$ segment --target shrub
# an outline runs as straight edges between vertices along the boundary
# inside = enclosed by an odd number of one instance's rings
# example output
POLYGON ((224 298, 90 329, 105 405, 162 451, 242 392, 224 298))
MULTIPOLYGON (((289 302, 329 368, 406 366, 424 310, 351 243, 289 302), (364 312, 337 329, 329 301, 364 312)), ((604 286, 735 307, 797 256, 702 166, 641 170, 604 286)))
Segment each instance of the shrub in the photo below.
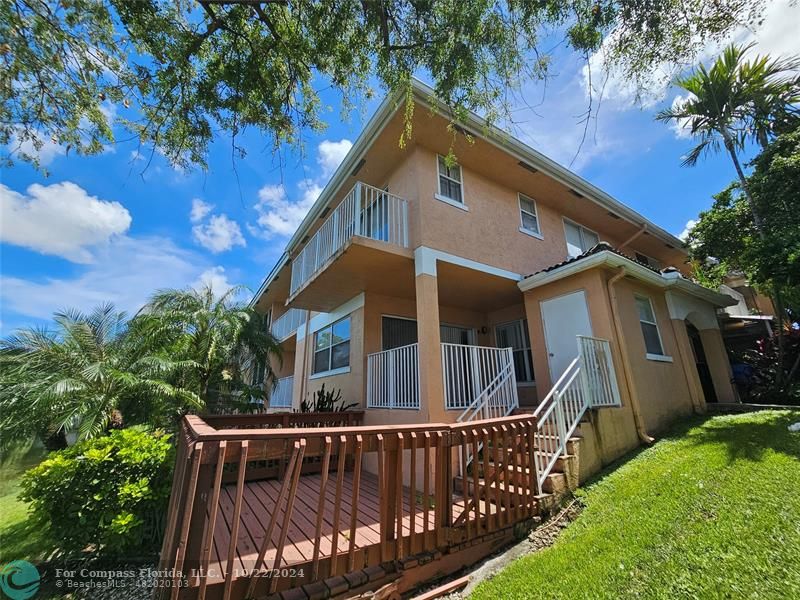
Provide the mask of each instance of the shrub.
POLYGON ((67 449, 51 453, 46 460, 23 475, 21 499, 31 502, 32 517, 40 520, 66 554, 77 554, 89 550, 98 554, 133 558, 157 552, 163 529, 162 522, 170 492, 173 461, 173 446, 164 431, 136 427, 114 431, 109 435, 81 442, 67 449))

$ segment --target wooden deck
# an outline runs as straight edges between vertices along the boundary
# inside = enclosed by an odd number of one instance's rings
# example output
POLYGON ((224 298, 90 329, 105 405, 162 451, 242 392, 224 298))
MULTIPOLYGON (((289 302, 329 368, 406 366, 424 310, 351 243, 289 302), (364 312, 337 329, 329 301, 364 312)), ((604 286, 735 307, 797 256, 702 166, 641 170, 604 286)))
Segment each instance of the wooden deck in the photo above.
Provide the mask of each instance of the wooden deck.
MULTIPOLYGON (((240 525, 237 537, 234 572, 247 573, 253 570, 280 492, 280 480, 247 482, 244 491, 240 525)), ((319 502, 321 475, 301 475, 282 553, 282 567, 305 564, 313 560, 316 534, 316 519, 319 502)), ((380 544, 380 497, 377 476, 364 471, 360 477, 355 544, 356 550, 365 550, 380 544)), ((225 485, 221 490, 219 516, 216 523, 209 573, 210 584, 215 580, 222 581, 227 570, 227 557, 233 521, 236 485, 225 485)), ((337 555, 347 554, 350 545, 349 534, 354 493, 352 472, 344 472, 339 522, 343 524, 337 537, 337 555)), ((335 480, 329 479, 326 489, 320 541, 320 558, 332 556, 335 496, 335 480)), ((420 502, 416 503, 413 533, 420 536, 435 530, 434 510, 425 511, 420 502)), ((402 536, 410 538, 412 534, 412 520, 408 489, 403 494, 402 536)), ((273 565, 279 543, 279 532, 276 528, 272 534, 265 561, 273 565)), ((465 501, 459 496, 454 496, 453 515, 457 519, 463 511, 465 501)), ((277 521, 282 522, 285 515, 285 506, 280 507, 277 521)))
MULTIPOLYGON (((460 424, 429 424, 368 427, 350 425, 359 415, 324 414, 291 416, 247 415, 232 417, 186 417, 181 426, 172 493, 159 569, 165 572, 157 598, 177 600, 237 600, 266 597, 302 586, 343 586, 344 577, 370 572, 367 586, 379 584, 376 568, 387 575, 397 569, 427 569, 432 576, 443 571, 439 560, 449 561, 451 571, 472 563, 513 538, 516 525, 538 514, 538 490, 533 476, 535 416, 525 415, 460 424), (460 562, 466 552, 471 562, 460 562), (471 464, 464 474, 461 466, 471 464)), ((404 585, 420 581, 412 576, 404 585)), ((362 584, 347 582, 352 590, 362 584)))

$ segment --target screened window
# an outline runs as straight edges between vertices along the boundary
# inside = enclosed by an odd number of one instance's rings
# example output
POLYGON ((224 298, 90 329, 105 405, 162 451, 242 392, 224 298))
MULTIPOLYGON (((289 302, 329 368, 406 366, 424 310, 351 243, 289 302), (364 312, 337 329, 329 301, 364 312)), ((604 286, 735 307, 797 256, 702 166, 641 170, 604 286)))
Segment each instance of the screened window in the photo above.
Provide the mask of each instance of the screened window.
POLYGON ((531 383, 535 381, 532 363, 532 359, 530 339, 527 324, 527 320, 520 320, 496 326, 496 334, 497 346, 500 348, 506 348, 511 347, 513 351, 514 366, 516 375, 516 379, 518 383, 531 383))
POLYGON ((417 325, 416 320, 384 316, 382 319, 382 350, 388 350, 412 344, 417 343, 417 325))
POLYGON ((539 225, 537 209, 535 201, 521 194, 519 196, 519 203, 522 228, 526 231, 540 235, 541 233, 539 225))
POLYGON ((316 332, 314 340, 315 345, 313 365, 313 373, 316 374, 348 367, 350 356, 350 317, 346 317, 316 332))
POLYGON ((564 221, 565 231, 568 253, 568 257, 576 257, 590 249, 600 242, 598 234, 575 223, 568 221, 564 221))
POLYGON ((635 298, 641 327, 647 354, 661 356, 663 356, 663 348, 651 300, 646 297, 636 296, 635 298))
POLYGON ((648 265, 653 268, 661 270, 662 264, 658 261, 643 254, 635 251, 635 256, 638 261, 648 265))
POLYGON ((438 156, 439 194, 444 197, 455 202, 463 204, 462 181, 462 174, 460 165, 455 165, 448 167, 443 156, 438 156))

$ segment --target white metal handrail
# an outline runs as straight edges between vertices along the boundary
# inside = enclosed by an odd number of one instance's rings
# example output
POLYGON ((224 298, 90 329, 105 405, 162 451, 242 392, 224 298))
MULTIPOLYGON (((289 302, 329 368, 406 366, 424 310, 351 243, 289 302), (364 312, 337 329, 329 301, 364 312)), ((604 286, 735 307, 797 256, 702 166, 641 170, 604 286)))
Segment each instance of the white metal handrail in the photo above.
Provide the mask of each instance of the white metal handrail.
POLYGON ((504 417, 509 415, 518 405, 516 381, 513 361, 505 365, 492 382, 476 398, 471 405, 464 410, 458 418, 457 422, 465 422, 504 417))
POLYGON ((272 324, 270 330, 272 334, 278 341, 282 341, 286 339, 296 332, 298 328, 306 322, 308 311, 301 309, 292 308, 276 319, 272 324))
POLYGON ((375 353, 369 354, 367 358, 367 408, 404 409, 420 409, 418 344, 413 344, 375 353))
POLYGON ((604 339, 585 336, 577 336, 585 387, 589 397, 588 402, 591 407, 614 406, 620 406, 620 394, 612 358, 609 341, 604 339))
POLYGON ((579 425, 582 417, 589 408, 619 406, 621 402, 608 340, 577 335, 578 356, 572 361, 534 412, 537 419, 537 428, 534 434, 535 447, 534 460, 539 491, 559 458, 567 453, 567 442, 579 425))
POLYGON ((406 200, 380 189, 358 181, 292 262, 290 293, 293 294, 323 268, 330 259, 354 236, 361 236, 407 248, 409 244, 408 239, 408 209, 406 200))
POLYGON ((269 402, 269 408, 292 408, 293 375, 278 379, 278 380, 270 395, 269 402))
MULTIPOLYGON (((449 410, 456 409, 466 410, 474 404, 498 376, 502 372, 509 366, 513 375, 513 350, 509 348, 499 348, 482 346, 442 343, 442 362, 444 382, 445 408, 449 410)), ((513 400, 516 401, 516 386, 514 386, 513 400)))

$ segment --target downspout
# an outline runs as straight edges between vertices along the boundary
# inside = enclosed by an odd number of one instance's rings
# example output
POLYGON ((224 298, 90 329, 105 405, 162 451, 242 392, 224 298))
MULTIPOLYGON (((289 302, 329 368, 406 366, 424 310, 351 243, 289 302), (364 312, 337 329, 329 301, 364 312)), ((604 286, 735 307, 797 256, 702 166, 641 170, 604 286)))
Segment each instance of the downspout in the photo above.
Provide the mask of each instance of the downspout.
POLYGON ((620 246, 619 245, 619 249, 626 248, 641 235, 646 232, 648 228, 647 223, 641 225, 640 229, 636 231, 633 235, 620 246))
POLYGON ((655 441, 645 430, 643 417, 642 417, 635 384, 633 380, 632 371, 626 345, 624 342, 623 332, 616 296, 615 284, 627 274, 625 267, 620 267, 616 274, 608 281, 607 285, 612 314, 612 318, 620 350, 625 381, 628 389, 635 425, 639 439, 646 444, 650 444, 655 441))

